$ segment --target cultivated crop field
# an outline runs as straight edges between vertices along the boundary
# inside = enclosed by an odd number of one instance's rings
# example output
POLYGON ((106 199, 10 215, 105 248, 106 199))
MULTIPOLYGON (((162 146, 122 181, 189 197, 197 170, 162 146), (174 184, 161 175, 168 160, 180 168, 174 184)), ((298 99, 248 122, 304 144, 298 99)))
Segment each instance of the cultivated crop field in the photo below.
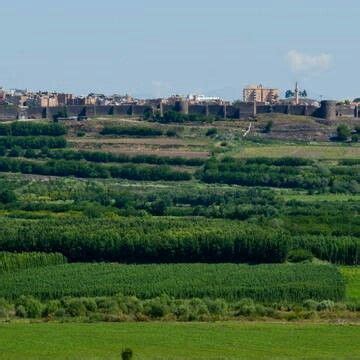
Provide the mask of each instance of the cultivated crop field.
POLYGON ((154 298, 163 294, 177 298, 220 298, 235 301, 244 298, 250 298, 263 302, 286 301, 299 303, 307 299, 323 300, 328 299, 337 301, 345 298, 345 286, 343 278, 335 267, 320 265, 259 265, 255 266, 228 264, 189 264, 143 265, 91 264, 66 264, 68 265, 46 266, 24 270, 2 276, 2 286, 0 290, 0 297, 9 298, 16 298, 21 295, 31 295, 43 299, 54 299, 66 296, 95 296, 114 295, 118 293, 125 295, 133 295, 143 299, 154 298))

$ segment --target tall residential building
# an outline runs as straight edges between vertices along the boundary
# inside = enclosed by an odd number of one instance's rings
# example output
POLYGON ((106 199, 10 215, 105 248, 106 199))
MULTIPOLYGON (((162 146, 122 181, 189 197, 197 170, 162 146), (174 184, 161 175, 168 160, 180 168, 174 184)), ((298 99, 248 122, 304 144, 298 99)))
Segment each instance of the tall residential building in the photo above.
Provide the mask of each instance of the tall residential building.
POLYGON ((243 101, 246 102, 254 102, 252 101, 267 103, 272 103, 276 102, 279 97, 280 93, 279 89, 271 88, 266 88, 262 86, 264 85, 259 84, 261 85, 250 85, 244 88, 243 91, 243 101))

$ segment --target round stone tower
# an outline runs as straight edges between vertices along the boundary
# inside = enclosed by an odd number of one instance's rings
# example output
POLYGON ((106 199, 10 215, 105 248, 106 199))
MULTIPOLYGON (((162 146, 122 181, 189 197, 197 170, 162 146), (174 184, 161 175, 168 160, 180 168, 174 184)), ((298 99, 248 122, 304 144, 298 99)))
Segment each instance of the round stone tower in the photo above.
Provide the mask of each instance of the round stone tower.
POLYGON ((186 114, 186 116, 189 112, 189 104, 187 100, 181 99, 183 100, 180 100, 176 101, 175 106, 175 110, 181 112, 179 113, 186 114))
POLYGON ((325 100, 321 102, 320 113, 320 117, 325 119, 328 120, 336 120, 336 101, 330 100, 325 100))

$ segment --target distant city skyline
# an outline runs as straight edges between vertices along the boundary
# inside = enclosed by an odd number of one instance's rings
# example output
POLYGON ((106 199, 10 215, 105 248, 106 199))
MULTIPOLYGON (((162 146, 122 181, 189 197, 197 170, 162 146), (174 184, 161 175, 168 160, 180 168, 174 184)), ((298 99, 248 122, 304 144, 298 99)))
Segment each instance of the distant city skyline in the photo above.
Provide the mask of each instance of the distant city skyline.
POLYGON ((262 84, 267 87, 280 88, 282 97, 287 89, 292 89, 296 81, 312 98, 343 99, 352 99, 360 96, 358 63, 360 49, 357 45, 360 33, 357 23, 360 16, 360 6, 358 2, 350 0, 344 3, 324 1, 290 3, 283 1, 259 1, 253 5, 246 1, 225 0, 221 2, 184 0, 175 4, 162 0, 154 0, 150 3, 143 0, 128 2, 109 0, 94 3, 90 2, 65 0, 51 5, 45 0, 34 0, 30 2, 1 2, 0 20, 4 31, 2 42, 2 54, 0 58, 0 86, 7 88, 23 88, 81 94, 87 94, 91 92, 108 94, 119 93, 141 98, 151 98, 190 93, 218 96, 228 99, 242 99, 242 88, 249 84, 262 84))

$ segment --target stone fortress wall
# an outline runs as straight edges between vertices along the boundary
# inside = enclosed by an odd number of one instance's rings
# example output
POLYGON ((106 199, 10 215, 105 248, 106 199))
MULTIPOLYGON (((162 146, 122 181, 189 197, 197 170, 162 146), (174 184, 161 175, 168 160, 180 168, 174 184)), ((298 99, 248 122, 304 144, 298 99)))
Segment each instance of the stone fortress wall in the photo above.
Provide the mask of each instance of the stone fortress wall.
MULTIPOLYGON (((282 114, 311 116, 328 120, 334 120, 340 117, 345 117, 360 118, 360 110, 358 106, 354 107, 349 105, 336 105, 336 101, 323 100, 320 107, 301 105, 263 105, 251 103, 241 103, 237 106, 208 104, 204 105, 192 105, 185 101, 178 101, 174 106, 160 103, 156 106, 144 105, 99 106, 93 105, 65 106, 68 117, 90 117, 114 115, 125 116, 141 116, 148 112, 153 112, 157 111, 162 114, 168 111, 177 111, 184 114, 199 114, 209 116, 214 116, 225 119, 247 119, 257 114, 276 113, 282 114)), ((47 108, 39 107, 19 108, 15 106, 0 106, 0 120, 12 120, 24 118, 33 119, 39 119, 44 118, 53 119, 54 115, 64 110, 64 106, 47 108)))

